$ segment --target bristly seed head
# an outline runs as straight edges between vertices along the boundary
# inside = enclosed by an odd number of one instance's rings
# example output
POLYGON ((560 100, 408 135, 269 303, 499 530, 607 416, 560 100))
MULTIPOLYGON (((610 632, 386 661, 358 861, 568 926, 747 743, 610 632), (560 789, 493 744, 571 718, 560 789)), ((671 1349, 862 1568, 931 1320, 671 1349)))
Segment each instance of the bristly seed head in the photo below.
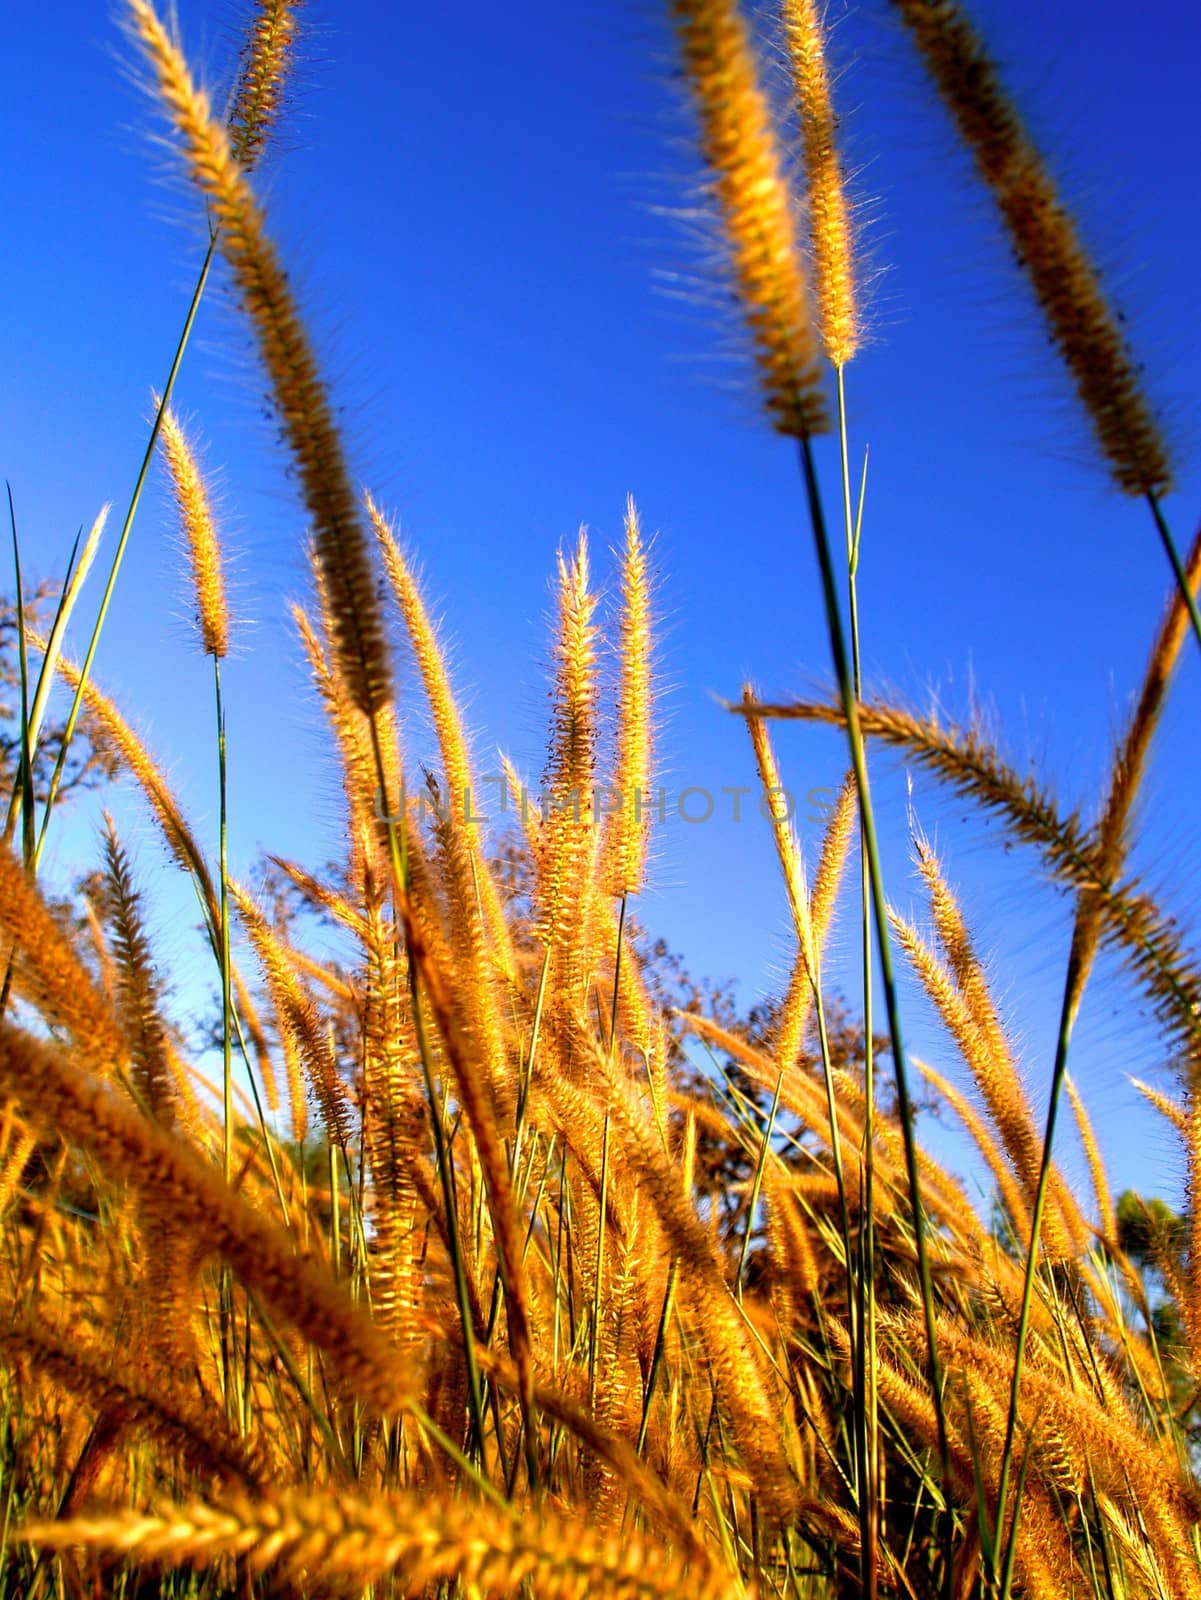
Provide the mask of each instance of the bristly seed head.
POLYGON ((622 601, 620 624, 617 746, 614 774, 616 810, 611 813, 604 846, 605 875, 610 892, 618 895, 638 893, 644 881, 653 733, 651 723, 651 651, 650 580, 646 545, 642 536, 636 507, 631 495, 627 502, 621 579, 622 601))
POLYGON ((334 651, 356 708, 371 719, 391 701, 391 669, 374 569, 331 399, 259 205, 233 153, 227 129, 213 116, 208 97, 194 85, 185 57, 148 0, 127 0, 132 29, 155 73, 160 100, 179 137, 190 175, 207 202, 218 247, 231 272, 241 303, 255 331, 286 436, 293 453, 313 523, 317 555, 329 589, 334 651))
POLYGON ((734 285, 751 337, 768 411, 778 432, 799 439, 827 430, 829 424, 821 387, 806 282, 795 230, 793 200, 782 174, 782 162, 767 99, 760 85, 750 34, 734 0, 673 0, 672 8, 685 69, 696 106, 702 156, 709 167, 727 242, 734 285))
POLYGON ((228 119, 232 155, 245 172, 255 165, 279 118, 287 80, 293 64, 298 24, 296 14, 301 0, 257 0, 258 16, 243 48, 241 69, 228 119))
POLYGON ((229 646, 229 620, 226 602, 221 550, 207 490, 189 442, 173 410, 167 405, 162 411, 160 437, 170 474, 182 532, 186 543, 196 597, 197 622, 204 652, 219 661, 227 655, 229 646))
POLYGON ((997 204, 1021 266, 1031 283, 1054 341, 1070 373, 1118 487, 1131 494, 1161 493, 1171 486, 1171 471, 1167 449, 1140 383, 1138 371, 1116 317, 1105 296, 1098 270, 1087 254, 1076 227, 974 27, 952 0, 894 0, 920 51, 932 79, 997 204))
POLYGON ((860 338, 860 323, 857 309, 853 238, 842 171, 836 144, 837 121, 833 109, 826 58, 826 29, 816 0, 782 0, 782 23, 794 85, 808 187, 810 240, 812 246, 819 328, 828 359, 839 369, 856 353, 860 338))

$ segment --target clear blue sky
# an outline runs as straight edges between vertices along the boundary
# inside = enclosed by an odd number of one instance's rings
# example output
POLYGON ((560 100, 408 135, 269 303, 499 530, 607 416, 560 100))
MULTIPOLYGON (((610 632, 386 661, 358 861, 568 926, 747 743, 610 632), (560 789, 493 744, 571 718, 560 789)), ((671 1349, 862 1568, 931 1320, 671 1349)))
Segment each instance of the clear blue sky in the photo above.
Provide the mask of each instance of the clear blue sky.
MULTIPOLYGON (((775 696, 827 682, 827 645, 791 450, 762 426, 732 321, 714 299, 679 298, 680 279, 706 275, 703 246, 663 208, 687 209, 696 175, 664 11, 650 0, 444 8, 328 1, 309 6, 301 89, 266 177, 271 225, 291 266, 344 415, 357 473, 398 516, 444 622, 485 771, 497 743, 537 776, 546 703, 548 580, 556 547, 587 522, 601 568, 631 491, 657 541, 665 675, 664 782, 713 790, 751 781, 744 732, 714 704, 749 676, 775 696)), ((1035 756, 1064 797, 1090 806, 1166 589, 1166 570, 1144 509, 1111 491, 990 214, 886 0, 832 1, 841 108, 870 245, 872 343, 848 372, 854 450, 873 451, 861 581, 867 680, 964 717, 974 696, 994 708, 1016 757, 1035 756)), ((201 251, 197 207, 154 138, 160 130, 110 6, 65 0, 51 9, 22 7, 5 23, 0 462, 14 489, 29 572, 58 572, 76 528, 111 498, 119 522, 145 439, 150 385, 162 383, 201 251)), ((1181 487, 1168 506, 1183 544, 1201 513, 1196 177, 1201 159, 1194 76, 1201 30, 1195 7, 1172 0, 1133 18, 1117 0, 988 0, 975 9, 1105 266, 1175 443, 1181 487)), ((206 303, 176 396, 206 438, 236 562, 242 648, 229 670, 234 870, 247 872, 259 846, 317 861, 336 850, 337 804, 284 604, 301 593, 303 515, 285 478, 245 329, 218 293, 206 303)), ((188 609, 161 484, 144 501, 97 671, 167 763, 192 815, 212 831, 209 678, 184 621, 188 609)), ((778 981, 787 950, 786 912, 765 824, 664 829, 642 915, 704 972, 737 977, 748 1001, 778 981)), ((1031 861, 919 780, 917 815, 940 843, 996 970, 1031 1082, 1045 1083, 1065 944, 1062 912, 1031 861)), ((1104 971, 1084 1018, 1075 1068, 1101 1121, 1119 1180, 1170 1187, 1169 1140, 1133 1109, 1123 1073, 1163 1071, 1153 1034, 1131 1020, 1130 989, 1104 971)), ((1142 866, 1189 928, 1196 895, 1197 660, 1182 672, 1147 795, 1142 866)), ((240 19, 232 0, 180 0, 183 41, 209 84, 225 84, 240 19)), ((842 748, 832 737, 784 728, 777 737, 787 783, 801 791, 838 781, 842 748)), ((911 905, 902 773, 882 764, 891 897, 911 905)), ((910 995, 913 1043, 943 1065, 950 1052, 910 995)), ((153 886, 160 855, 146 832, 140 861, 153 886)), ((855 936, 848 917, 841 942, 848 984, 855 936)))

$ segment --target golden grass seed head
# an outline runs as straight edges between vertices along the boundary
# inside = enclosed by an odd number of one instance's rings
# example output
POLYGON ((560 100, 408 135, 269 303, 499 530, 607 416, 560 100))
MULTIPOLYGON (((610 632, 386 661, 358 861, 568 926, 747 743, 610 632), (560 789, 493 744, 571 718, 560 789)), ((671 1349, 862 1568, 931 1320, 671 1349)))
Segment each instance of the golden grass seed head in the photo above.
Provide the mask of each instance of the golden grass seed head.
POLYGON ((750 32, 734 0, 673 0, 672 10, 684 66, 696 108, 702 156, 707 165, 726 240, 734 286, 751 339, 767 409, 778 432, 799 439, 828 430, 828 418, 821 386, 805 276, 796 234, 793 200, 786 183, 769 104, 760 83, 750 32))
POLYGON ((1084 1100, 1070 1074, 1065 1077, 1065 1086, 1090 1174, 1100 1227, 1106 1239, 1117 1241, 1117 1215, 1114 1207, 1105 1163, 1084 1100))
MULTIPOLYGON (((813 935, 809 895, 803 859, 794 828, 788 818, 788 804, 765 720, 748 715, 746 719, 762 793, 768 796, 774 837, 800 951, 811 987, 819 982, 817 952, 813 935)), ((756 699, 752 685, 746 684, 743 689, 743 706, 753 705, 756 699)))
POLYGON ((595 858, 595 787, 597 730, 597 655, 596 596, 591 587, 587 535, 581 528, 574 556, 559 552, 557 580, 558 612, 554 643, 555 677, 552 692, 552 724, 546 781, 547 803, 539 862, 538 898, 543 942, 550 948, 556 981, 561 977, 563 999, 568 1008, 578 999, 589 941, 595 858))
POLYGON ((846 191, 836 140, 837 122, 833 107, 826 56, 826 29, 817 0, 783 0, 781 20, 794 85, 808 189, 809 227, 819 331, 829 360, 837 369, 845 366, 859 348, 861 332, 856 283, 854 242, 846 191))
POLYGON ((295 57, 300 0, 257 0, 257 15, 241 53, 241 68, 228 118, 232 155, 246 172, 256 164, 278 121, 295 57))
POLYGON ((580 1600, 595 1593, 616 1600, 663 1600, 686 1592, 697 1600, 715 1600, 730 1593, 731 1576, 698 1550, 689 1559, 642 1532, 606 1533, 547 1507, 538 1513, 496 1507, 462 1495, 408 1491, 369 1496, 343 1489, 288 1489, 258 1499, 230 1492, 219 1505, 199 1501, 150 1513, 127 1511, 28 1525, 20 1536, 54 1548, 69 1544, 165 1567, 206 1567, 223 1557, 237 1556, 249 1574, 271 1570, 307 1587, 315 1570, 345 1586, 395 1574, 396 1592, 414 1596, 452 1585, 474 1595, 498 1597, 525 1591, 541 1600, 580 1600))
MULTIPOLYGON (((1103 927, 1102 940, 1118 946, 1152 1002, 1155 1014, 1167 1033, 1182 1047, 1193 1074, 1201 1063, 1201 978, 1175 924, 1149 894, 1134 884, 1106 877, 1097 847, 1076 813, 1062 814, 1048 791, 1029 776, 1023 777, 1006 762, 979 726, 959 728, 913 714, 901 706, 869 701, 861 705, 858 718, 863 735, 909 753, 916 762, 939 777, 957 792, 971 796, 987 810, 1002 814, 1015 838, 1035 846, 1059 882, 1096 896, 1103 927)), ((789 704, 759 704, 753 709, 759 714, 845 726, 845 712, 836 704, 800 701, 789 704)))
POLYGON ((107 997, 97 989, 72 940, 53 914, 32 876, 7 847, 0 848, 0 931, 3 935, 15 994, 32 1003, 43 1022, 68 1033, 82 1052, 87 1052, 97 1073, 111 1071, 127 1061, 127 1047, 120 1023, 107 997))
POLYGON ((185 57, 148 0, 127 0, 132 30, 154 71, 160 100, 180 140, 190 175, 207 203, 218 246, 232 275, 241 303, 253 327, 314 526, 314 544, 329 589, 335 653, 356 707, 369 718, 390 702, 391 672, 375 575, 331 401, 275 247, 267 234, 263 213, 232 151, 229 134, 212 112, 208 96, 194 85, 185 57))
POLYGON ((647 547, 641 531, 637 509, 631 495, 627 502, 621 572, 622 599, 618 643, 620 671, 617 699, 617 748, 613 774, 617 810, 611 814, 603 849, 602 873, 611 894, 636 894, 643 886, 648 835, 650 779, 653 747, 651 666, 652 662, 651 584, 647 547))
POLYGON ((1170 487, 1172 475, 1166 444, 1142 388, 1138 370, 1079 232, 974 26, 954 0, 893 0, 915 41, 936 88, 994 198, 1020 264, 1031 283, 1053 340, 1071 376, 1117 486, 1131 494, 1161 493, 1170 487))
POLYGON ((203 854, 164 773, 116 706, 90 679, 83 679, 80 666, 61 655, 56 664, 59 672, 73 692, 83 681, 83 703, 91 721, 93 730, 140 787, 172 855, 181 869, 195 879, 211 929, 220 926, 217 892, 203 854))
POLYGON ((173 409, 169 405, 162 408, 160 438, 171 479, 180 525, 188 555, 196 601, 197 623, 204 652, 219 661, 227 655, 229 647, 229 623, 221 549, 209 495, 191 445, 173 409))
POLYGON ((162 1010, 161 978, 153 958, 151 940, 145 925, 142 897, 136 885, 131 860, 118 835, 111 814, 103 812, 103 870, 100 899, 107 921, 116 982, 115 996, 128 1044, 132 1067, 132 1079, 147 1113, 163 1126, 169 1126, 176 1120, 170 1073, 167 1063, 167 1029, 162 1010))
POLYGON ((219 1170, 197 1151, 154 1124, 55 1043, 38 1039, 7 1022, 0 1020, 0 1093, 17 1098, 34 1124, 89 1152, 113 1179, 121 1180, 208 1254, 219 1254, 270 1311, 294 1325, 313 1345, 326 1351, 347 1381, 366 1402, 386 1415, 402 1412, 413 1398, 414 1375, 397 1364, 394 1350, 366 1313, 315 1258, 295 1253, 295 1239, 222 1181, 219 1170))

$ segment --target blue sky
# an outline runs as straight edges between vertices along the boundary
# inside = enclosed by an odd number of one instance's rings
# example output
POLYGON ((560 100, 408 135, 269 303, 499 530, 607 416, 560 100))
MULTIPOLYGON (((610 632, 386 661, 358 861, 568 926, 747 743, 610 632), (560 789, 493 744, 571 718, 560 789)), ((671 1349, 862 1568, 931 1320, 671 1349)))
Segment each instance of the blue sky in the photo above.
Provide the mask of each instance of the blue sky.
MULTIPOLYGON (((716 705, 749 675, 772 696, 826 684, 827 648, 800 488, 790 448, 768 432, 691 210, 696 175, 664 11, 649 0, 440 7, 310 5, 301 86, 264 180, 271 218, 341 406, 357 474, 398 517, 444 625, 484 771, 499 743, 534 777, 541 771, 553 553, 587 522, 602 573, 630 491, 658 542, 664 695, 663 782, 715 792, 716 820, 661 829, 643 917, 704 973, 736 977, 748 1002, 777 982, 788 953, 786 909, 764 823, 731 824, 721 788, 751 781, 744 731, 716 705)), ((1066 801, 1090 807, 1166 591, 1166 569, 1144 508, 1111 491, 992 218, 886 0, 832 1, 839 95, 868 248, 872 341, 848 372, 853 451, 872 451, 861 583, 867 682, 966 717, 974 698, 993 709, 1015 757, 1035 759, 1066 801)), ((150 386, 162 383, 202 249, 196 206, 155 137, 161 129, 110 7, 68 0, 23 10, 6 24, 0 458, 16 497, 27 572, 57 573, 76 529, 110 498, 120 519, 145 442, 150 386)), ((1174 1, 1147 11, 1137 27, 1117 0, 987 0, 977 14, 1113 285, 1175 447, 1180 486, 1167 507, 1183 545, 1201 512, 1196 273, 1201 227, 1192 204, 1201 151, 1191 75, 1201 41, 1195 8, 1174 1)), ((205 304, 176 396, 204 438, 236 564, 240 648, 228 671, 234 870, 248 873, 260 847, 317 861, 336 851, 336 796, 285 605, 303 592, 303 516, 286 477, 245 330, 220 291, 205 304)), ((145 499, 96 671, 167 763, 191 815, 211 831, 210 679, 186 626, 188 606, 161 484, 145 499)), ((1036 1088, 1047 1078, 1065 941, 1062 907, 1030 859, 919 778, 914 805, 965 898, 1036 1088)), ((1122 979, 1103 969, 1084 1015, 1075 1064, 1121 1181, 1171 1188, 1175 1172, 1167 1136, 1138 1111, 1123 1074, 1163 1075, 1163 1056, 1122 979)), ((1181 675, 1148 787, 1139 865, 1189 929, 1197 884, 1196 649, 1181 675)), ((226 83, 240 16, 231 0, 180 0, 182 38, 207 83, 226 83)), ((777 737, 786 782, 800 792, 838 782, 843 752, 834 737, 785 727, 777 737)), ((913 905, 902 770, 877 762, 891 897, 913 905)), ((912 1042, 942 1066, 949 1049, 909 994, 912 1042)), ((138 854, 149 884, 171 904, 156 841, 143 829, 138 854)), ((846 916, 834 972, 852 984, 855 923, 846 916)), ((78 828, 62 834, 56 868, 65 874, 81 849, 78 828)), ((835 452, 818 447, 835 504, 835 452)), ((166 912, 163 936, 190 948, 166 912)))

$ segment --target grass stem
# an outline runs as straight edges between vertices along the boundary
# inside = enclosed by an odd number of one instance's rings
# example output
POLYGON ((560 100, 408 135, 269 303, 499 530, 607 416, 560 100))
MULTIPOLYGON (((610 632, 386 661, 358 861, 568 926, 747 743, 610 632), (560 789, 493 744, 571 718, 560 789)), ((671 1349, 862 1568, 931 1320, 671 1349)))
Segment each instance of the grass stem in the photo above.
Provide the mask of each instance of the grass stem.
MULTIPOLYGON (((857 704, 847 650, 823 504, 809 437, 800 440, 801 463, 820 575, 832 656, 847 728, 852 764, 858 788, 861 826, 868 862, 878 955, 893 1053, 896 1090, 914 1230, 920 1292, 925 1323, 932 1400, 935 1411, 940 1463, 948 1508, 951 1501, 950 1451, 943 1397, 943 1375, 938 1346, 925 1214, 922 1200, 912 1100, 909 1087, 876 830, 857 704)), ((950 1583, 950 1570, 943 1577, 950 1583)))

